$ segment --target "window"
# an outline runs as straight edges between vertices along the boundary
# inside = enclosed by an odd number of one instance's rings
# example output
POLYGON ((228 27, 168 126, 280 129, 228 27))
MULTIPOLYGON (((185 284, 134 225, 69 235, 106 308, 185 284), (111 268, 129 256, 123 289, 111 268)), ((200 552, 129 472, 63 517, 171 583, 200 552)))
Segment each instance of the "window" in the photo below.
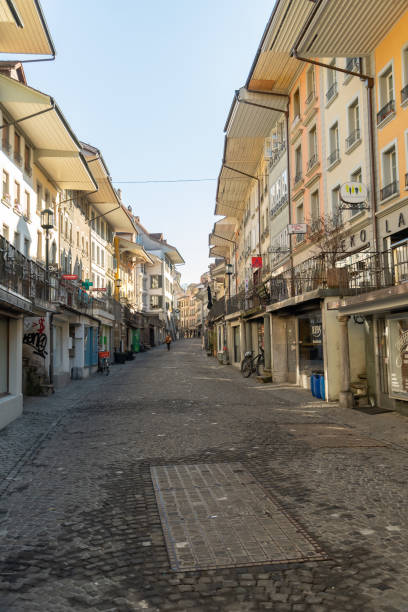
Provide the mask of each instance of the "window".
POLYGON ((15 181, 15 198, 14 203, 15 207, 19 209, 21 204, 20 199, 21 190, 19 182, 15 181))
POLYGON ((76 242, 78 248, 80 245, 80 235, 78 230, 76 233, 76 242))
POLYGON ((24 167, 25 171, 29 171, 31 170, 30 157, 30 149, 28 145, 26 144, 25 143, 24 152, 24 167))
POLYGON ((331 192, 331 201, 332 215, 333 219, 337 218, 340 212, 339 210, 340 202, 340 186, 336 186, 331 192))
POLYGON ((150 278, 150 287, 151 289, 155 289, 162 288, 162 275, 151 275, 150 278))
POLYGON ((359 102, 357 98, 348 108, 348 125, 349 135, 346 141, 346 149, 350 148, 353 144, 360 140, 360 127, 359 106, 359 102))
POLYGON ((100 255, 101 259, 101 263, 100 261, 102 267, 104 267, 104 251, 102 247, 101 250, 100 255))
POLYGON ((104 240, 105 238, 105 223, 101 220, 100 228, 101 236, 104 240))
POLYGON ((42 186, 38 181, 37 183, 37 200, 36 207, 37 211, 41 211, 42 209, 42 186))
POLYGON ((319 198, 319 194, 318 189, 311 194, 311 217, 312 223, 314 223, 318 221, 320 217, 320 209, 319 198))
POLYGON ((28 219, 30 219, 30 196, 29 192, 25 191, 24 194, 23 212, 24 216, 28 219))
POLYGON ((315 125, 309 132, 308 136, 309 144, 309 151, 308 172, 316 165, 318 161, 317 148, 317 131, 315 125))
POLYGON ((295 184, 302 179, 302 154, 301 145, 300 145, 296 148, 295 153, 295 184))
POLYGON ((14 136, 14 159, 16 163, 20 165, 22 161, 21 152, 21 138, 19 134, 15 131, 14 136))
POLYGON ((315 71, 313 65, 307 72, 307 92, 306 105, 311 103, 315 96, 315 71))
POLYGON ((389 149, 382 153, 382 171, 383 187, 381 190, 381 201, 398 192, 398 179, 397 156, 396 147, 394 143, 389 149))
POLYGON ((408 46, 403 49, 402 56, 403 79, 403 88, 401 91, 401 103, 404 103, 408 101, 408 46))
POLYGON ((3 224, 2 229, 2 234, 4 238, 8 241, 9 239, 9 227, 5 224, 3 224))
POLYGON ((46 189, 45 192, 45 206, 46 208, 50 208, 50 193, 48 189, 46 189))
POLYGON ((97 257, 96 258, 96 262, 98 266, 100 263, 100 249, 98 245, 97 247, 96 252, 97 257))
MULTIPOLYGON (((296 223, 304 223, 304 206, 302 201, 296 208, 296 223)), ((296 236, 296 240, 297 242, 301 242, 305 239, 303 234, 297 234, 296 236)))
POLYGON ((330 127, 329 136, 329 140, 330 154, 328 158, 328 165, 329 167, 336 162, 339 158, 339 138, 338 121, 330 127))
POLYGON ((154 295, 150 296, 150 307, 153 309, 159 309, 163 307, 163 297, 160 295, 154 295))
POLYGON ((24 253, 25 257, 29 258, 30 244, 30 240, 26 238, 24 240, 24 253))
POLYGON ((4 152, 9 153, 10 151, 9 137, 10 133, 10 126, 9 122, 5 119, 3 114, 3 127, 1 131, 2 133, 2 147, 4 152))
MULTIPOLYGON (((326 103, 329 103, 336 96, 337 92, 337 80, 336 71, 332 69, 328 69, 327 74, 327 84, 326 103)), ((336 67, 336 59, 334 59, 330 62, 330 66, 336 67)))
POLYGON ((95 244, 96 243, 92 242, 92 247, 91 245, 92 253, 92 261, 95 262, 95 244))
POLYGON ((18 250, 20 250, 20 233, 16 231, 14 233, 14 247, 18 250))
POLYGON ((395 109, 394 79, 392 65, 389 65, 379 77, 379 111, 377 115, 377 126, 388 117, 394 113, 395 109))
POLYGON ((293 123, 295 123, 300 117, 300 94, 299 89, 297 89, 293 97, 294 120, 293 123))
POLYGON ((3 192, 2 196, 3 200, 10 204, 9 184, 9 174, 5 171, 3 169, 3 192))
POLYGON ((42 234, 39 230, 37 233, 37 260, 41 261, 42 259, 42 234))

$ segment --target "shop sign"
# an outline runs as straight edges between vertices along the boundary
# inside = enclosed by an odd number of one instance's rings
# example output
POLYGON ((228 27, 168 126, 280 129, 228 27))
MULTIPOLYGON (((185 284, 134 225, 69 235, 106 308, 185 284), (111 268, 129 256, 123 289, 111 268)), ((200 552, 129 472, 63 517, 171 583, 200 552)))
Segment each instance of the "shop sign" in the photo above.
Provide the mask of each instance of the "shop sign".
POLYGON ((254 257, 252 257, 252 264, 251 264, 253 269, 257 269, 262 268, 262 257, 258 256, 254 257))
POLYGON ((312 343, 315 344, 321 344, 322 342, 322 325, 321 321, 317 321, 311 320, 311 327, 312 343))
POLYGON ((99 351, 98 355, 100 359, 105 358, 109 358, 110 356, 110 351, 99 351))
POLYGON ((289 235, 294 234, 306 234, 307 232, 307 224, 305 223, 298 223, 296 224, 288 224, 288 233, 289 235))
POLYGON ((76 280, 78 279, 78 275, 76 274, 62 274, 61 277, 62 279, 67 280, 76 280))
POLYGON ((346 182, 341 186, 340 191, 340 197, 342 201, 348 204, 360 204, 366 201, 368 196, 367 187, 363 183, 357 182, 346 182))
POLYGON ((102 292, 106 292, 107 290, 107 288, 94 288, 92 287, 88 290, 93 291, 102 292))
POLYGON ((404 211, 399 210, 389 215, 384 219, 382 221, 382 225, 384 233, 389 235, 396 232, 400 231, 407 227, 408 219, 408 211, 404 207, 404 211))
POLYGON ((366 229, 363 229, 359 232, 351 235, 344 239, 341 244, 342 251, 354 250, 352 249, 358 248, 365 245, 367 247, 370 245, 367 242, 367 238, 368 238, 366 229))

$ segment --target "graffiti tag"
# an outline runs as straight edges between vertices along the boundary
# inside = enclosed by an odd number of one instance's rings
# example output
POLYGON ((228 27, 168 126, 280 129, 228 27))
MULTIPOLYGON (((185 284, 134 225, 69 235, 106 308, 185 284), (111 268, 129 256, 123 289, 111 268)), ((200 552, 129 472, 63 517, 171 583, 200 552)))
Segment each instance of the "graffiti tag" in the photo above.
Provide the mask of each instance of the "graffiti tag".
POLYGON ((47 342, 47 337, 45 333, 35 332, 31 332, 24 334, 23 343, 30 346, 34 349, 33 354, 38 355, 44 359, 48 353, 46 350, 47 342))

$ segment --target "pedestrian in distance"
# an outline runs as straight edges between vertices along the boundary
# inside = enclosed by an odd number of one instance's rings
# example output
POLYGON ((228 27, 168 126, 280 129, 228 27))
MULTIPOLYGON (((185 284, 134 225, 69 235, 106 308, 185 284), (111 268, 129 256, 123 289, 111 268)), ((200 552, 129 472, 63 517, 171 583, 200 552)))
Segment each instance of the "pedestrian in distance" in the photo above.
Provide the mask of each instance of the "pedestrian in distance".
POLYGON ((170 347, 172 340, 170 335, 168 333, 165 339, 165 343, 167 344, 168 351, 170 351, 170 347))

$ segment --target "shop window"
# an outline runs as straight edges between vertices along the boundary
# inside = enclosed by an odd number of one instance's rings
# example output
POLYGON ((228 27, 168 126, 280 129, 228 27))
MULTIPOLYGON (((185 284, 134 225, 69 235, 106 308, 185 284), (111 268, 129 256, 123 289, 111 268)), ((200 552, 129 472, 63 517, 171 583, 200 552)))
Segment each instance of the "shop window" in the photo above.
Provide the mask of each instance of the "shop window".
POLYGON ((388 320, 389 330, 389 373, 391 388, 391 396, 400 399, 408 400, 408 316, 388 320))
POLYGON ((323 370, 322 320, 320 310, 313 312, 298 316, 299 330, 299 363, 300 371, 310 373, 315 370, 323 370))

